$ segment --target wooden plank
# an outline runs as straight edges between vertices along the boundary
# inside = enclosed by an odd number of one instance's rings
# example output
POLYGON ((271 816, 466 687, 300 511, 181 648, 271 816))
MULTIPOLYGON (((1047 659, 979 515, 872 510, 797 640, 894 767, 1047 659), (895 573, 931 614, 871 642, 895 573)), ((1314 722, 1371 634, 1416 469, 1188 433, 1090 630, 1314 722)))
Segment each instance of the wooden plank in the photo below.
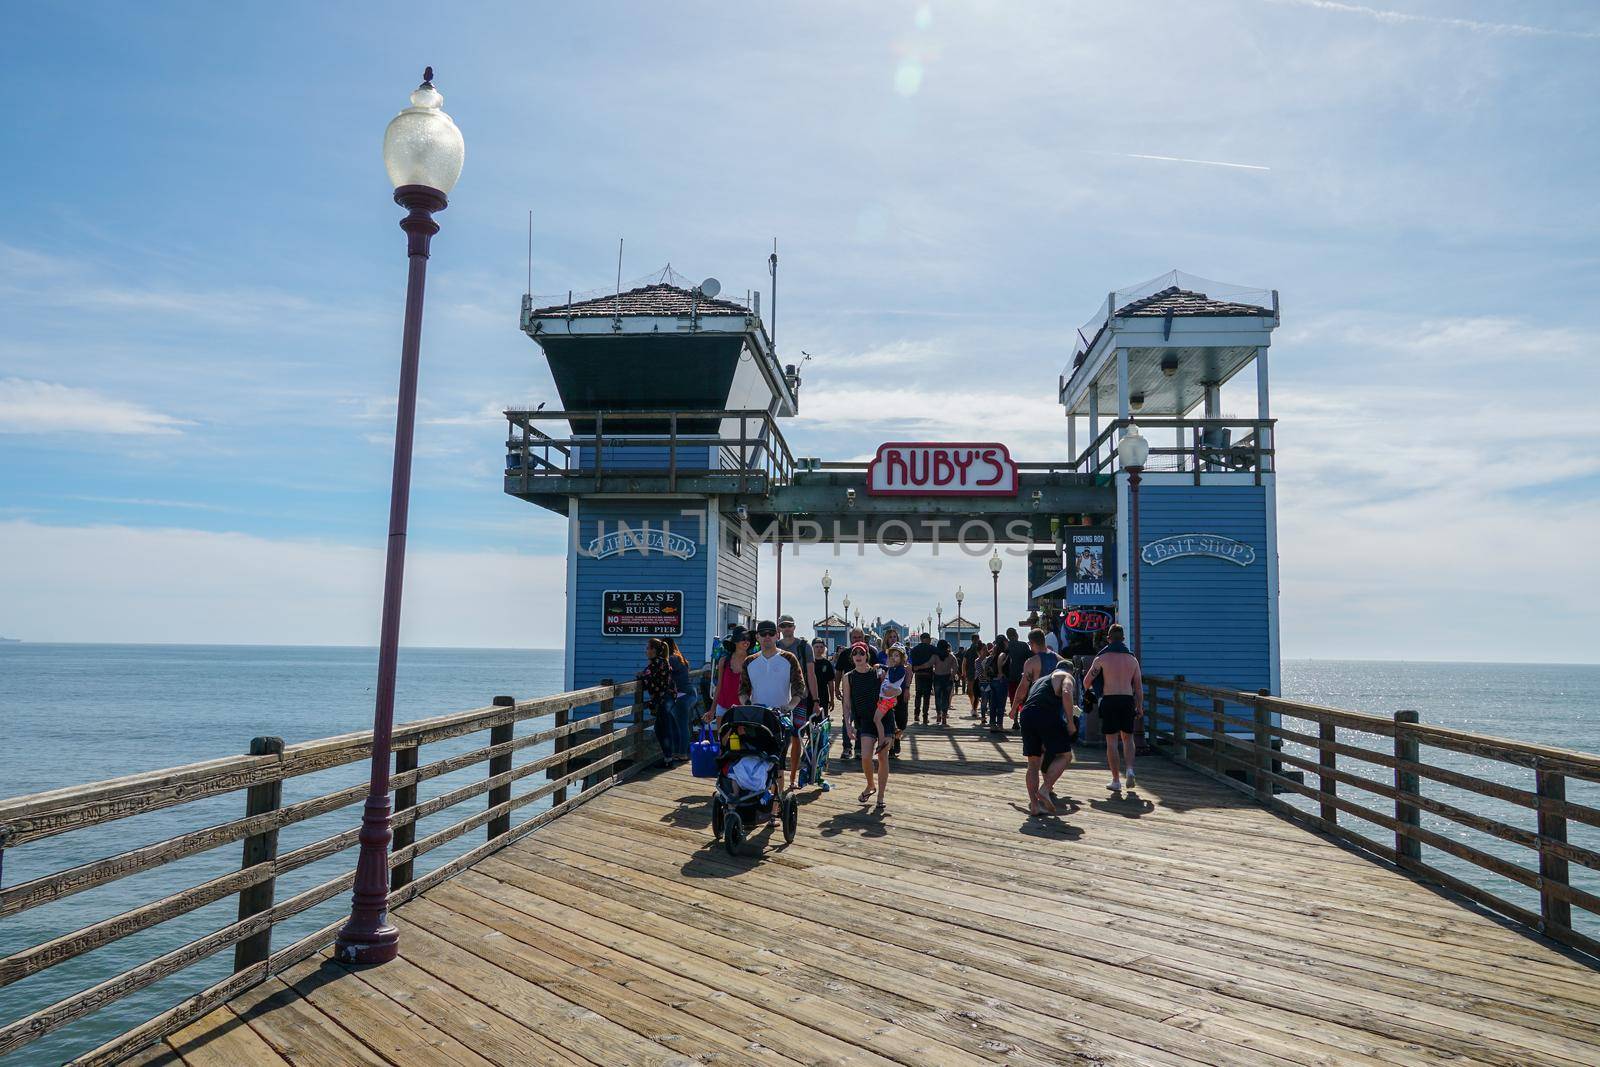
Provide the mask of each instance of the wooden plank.
POLYGON ((289 1062, 225 1005, 171 1034, 163 1047, 169 1047, 190 1067, 283 1067, 289 1062))

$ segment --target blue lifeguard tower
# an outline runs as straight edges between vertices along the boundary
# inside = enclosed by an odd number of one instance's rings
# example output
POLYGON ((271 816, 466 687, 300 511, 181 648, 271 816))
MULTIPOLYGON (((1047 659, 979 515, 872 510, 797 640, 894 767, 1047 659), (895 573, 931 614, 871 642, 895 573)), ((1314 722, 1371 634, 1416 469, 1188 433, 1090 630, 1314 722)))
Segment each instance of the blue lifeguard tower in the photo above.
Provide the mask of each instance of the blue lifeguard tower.
MULTIPOLYGON (((1277 292, 1215 283, 1174 271, 1137 286, 1109 294, 1098 312, 1078 333, 1072 361, 1060 377, 1059 396, 1067 414, 1069 447, 1076 472, 1115 479, 1115 574, 1108 576, 1115 603, 1077 602, 1079 607, 1112 609, 1135 635, 1146 673, 1245 690, 1280 692, 1279 585, 1276 527, 1274 422, 1270 407, 1268 350, 1279 316, 1277 292), (1253 368, 1253 413, 1243 416, 1222 411, 1222 388, 1253 368), (1120 463, 1118 443, 1136 427, 1149 444, 1148 459, 1136 477, 1120 463)), ((1070 592, 1074 557, 1069 544, 1062 581, 1070 592)), ((1078 530, 1066 527, 1068 541, 1078 530)))
POLYGON ((568 524, 565 688, 570 689, 631 677, 641 666, 647 637, 673 635, 694 667, 706 661, 713 639, 733 623, 750 623, 755 604, 757 550, 741 534, 742 500, 764 498, 794 467, 775 420, 795 414, 800 380, 795 368, 780 366, 756 299, 749 306, 720 296, 716 281, 684 285, 668 269, 659 280, 624 291, 542 306, 525 297, 521 328, 544 352, 561 402, 561 410, 510 410, 505 492, 564 515, 568 524))

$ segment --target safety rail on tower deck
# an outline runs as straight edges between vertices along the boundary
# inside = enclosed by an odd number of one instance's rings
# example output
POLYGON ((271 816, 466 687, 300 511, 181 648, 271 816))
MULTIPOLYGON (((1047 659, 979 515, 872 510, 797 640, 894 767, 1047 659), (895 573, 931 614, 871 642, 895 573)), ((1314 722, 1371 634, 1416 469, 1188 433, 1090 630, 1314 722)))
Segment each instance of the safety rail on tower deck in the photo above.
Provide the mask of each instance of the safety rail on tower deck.
POLYGON ((1162 755, 1245 793, 1275 812, 1456 893, 1511 920, 1600 961, 1600 940, 1573 928, 1573 907, 1600 919, 1600 876, 1584 873, 1600 871, 1600 807, 1566 799, 1568 778, 1584 783, 1592 796, 1600 797, 1600 756, 1419 723, 1416 711, 1399 711, 1388 717, 1188 682, 1178 678, 1146 677, 1145 739, 1162 755), (1537 912, 1426 861, 1424 847, 1449 855, 1525 888, 1538 896, 1537 912), (1531 790, 1445 766, 1424 757, 1423 748, 1436 748, 1533 772, 1531 790), (1449 802, 1437 794, 1449 788, 1531 812, 1531 825, 1516 826, 1449 802), (1458 839, 1462 829, 1502 843, 1488 847, 1526 849, 1537 862, 1535 869, 1458 839), (1341 813, 1393 833, 1392 843, 1375 839, 1341 821, 1341 813), (1389 770, 1385 781, 1354 773, 1338 757, 1389 770), (1381 811, 1351 799, 1352 791, 1390 801, 1381 811), (1370 736, 1391 740, 1381 751, 1362 746, 1370 736), (1573 884, 1573 863, 1594 892, 1573 884), (1578 824, 1585 845, 1572 841, 1568 821, 1578 824), (1303 806, 1278 796, 1291 793, 1303 806), (1315 777, 1315 787, 1300 779, 1315 777))
POLYGON ((1109 473, 1117 469, 1117 443, 1125 426, 1136 425, 1151 446, 1144 470, 1151 473, 1190 473, 1198 486, 1204 473, 1252 473, 1259 485, 1261 474, 1275 472, 1274 419, 1202 418, 1139 417, 1112 420, 1072 461, 1072 469, 1085 474, 1109 473), (1173 438, 1159 431, 1173 431, 1173 438))
POLYGON ((628 480, 664 479, 666 491, 677 492, 682 478, 710 478, 727 482, 727 491, 761 493, 788 482, 796 463, 772 413, 758 409, 706 410, 508 410, 504 412, 509 425, 506 474, 508 484, 525 494, 544 490, 543 479, 569 481, 583 478, 587 492, 629 491, 628 480), (662 447, 667 451, 665 465, 631 466, 607 463, 607 453, 636 456, 644 449, 662 447), (595 433, 554 437, 532 425, 539 421, 593 422, 595 433), (685 434, 678 429, 682 423, 739 423, 736 438, 713 433, 685 434), (606 432, 607 419, 613 424, 666 423, 667 433, 606 432))
MULTIPOLYGON (((225 926, 13 1020, 0 1022, 0 1057, 233 946, 233 974, 74 1061, 90 1064, 113 1063, 175 1032, 236 994, 310 957, 334 940, 344 917, 275 952, 270 939, 274 926, 353 888, 354 856, 344 856, 347 870, 283 900, 274 900, 277 877, 346 852, 357 844, 366 782, 284 804, 283 783, 294 778, 370 759, 373 733, 369 731, 286 745, 276 737, 256 737, 248 753, 0 801, 0 859, 42 839, 223 795, 245 792, 242 816, 0 887, 0 919, 242 840, 243 861, 235 870, 0 957, 0 988, 236 895, 239 918, 225 926), (356 805, 349 829, 280 854, 276 846, 280 828, 356 805)), ((645 739, 643 682, 598 686, 527 701, 497 696, 494 705, 399 725, 393 729, 391 908, 429 889, 656 762, 653 742, 645 739), (416 858, 483 826, 488 840, 424 874, 414 875, 416 858), (418 784, 487 761, 487 776, 419 803, 418 784), (418 757, 424 745, 488 731, 487 745, 424 764, 418 757), (486 793, 485 808, 417 839, 418 821, 486 793), (548 742, 552 753, 513 768, 512 754, 548 742), (551 807, 512 827, 511 813, 547 797, 551 807), (548 780, 513 797, 512 783, 542 771, 548 780), (518 738, 516 724, 548 716, 550 726, 518 738), (573 710, 592 706, 599 712, 572 719, 573 710)))

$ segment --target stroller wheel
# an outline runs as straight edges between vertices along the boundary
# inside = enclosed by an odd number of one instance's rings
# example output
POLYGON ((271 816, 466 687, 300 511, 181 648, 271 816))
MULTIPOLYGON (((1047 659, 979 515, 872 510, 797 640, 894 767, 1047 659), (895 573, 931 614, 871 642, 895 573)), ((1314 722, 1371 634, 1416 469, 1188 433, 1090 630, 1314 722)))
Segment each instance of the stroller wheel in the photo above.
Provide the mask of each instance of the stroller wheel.
POLYGON ((720 796, 713 796, 712 801, 711 824, 714 838, 721 839, 725 818, 725 806, 720 796))
POLYGON ((744 841, 744 832, 743 821, 737 812, 729 812, 724 819, 723 840, 727 853, 731 856, 737 856, 744 841))
POLYGON ((782 802, 780 810, 783 836, 786 843, 792 843, 796 835, 798 819, 798 799, 791 794, 782 802))

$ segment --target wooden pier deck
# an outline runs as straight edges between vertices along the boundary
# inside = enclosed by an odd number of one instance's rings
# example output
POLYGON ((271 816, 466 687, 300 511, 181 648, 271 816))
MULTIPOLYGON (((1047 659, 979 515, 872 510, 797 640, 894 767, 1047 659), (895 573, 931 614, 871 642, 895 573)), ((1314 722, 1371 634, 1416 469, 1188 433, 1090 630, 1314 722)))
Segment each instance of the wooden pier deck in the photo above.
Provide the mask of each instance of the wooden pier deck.
POLYGON ((397 909, 403 958, 374 970, 350 971, 321 956, 270 979, 134 1058, 134 1062, 195 1065, 654 1064, 1339 1064, 1600 1064, 1600 975, 1544 943, 1285 820, 1218 784, 1160 758, 1142 762, 1138 793, 1111 799, 1095 749, 1062 779, 1063 817, 1031 821, 1017 803, 1025 796, 1020 748, 967 728, 915 732, 892 780, 887 814, 878 818, 857 804, 859 768, 836 769, 834 791, 806 794, 795 844, 774 837, 760 857, 732 860, 710 839, 706 785, 679 768, 622 784, 397 909))

